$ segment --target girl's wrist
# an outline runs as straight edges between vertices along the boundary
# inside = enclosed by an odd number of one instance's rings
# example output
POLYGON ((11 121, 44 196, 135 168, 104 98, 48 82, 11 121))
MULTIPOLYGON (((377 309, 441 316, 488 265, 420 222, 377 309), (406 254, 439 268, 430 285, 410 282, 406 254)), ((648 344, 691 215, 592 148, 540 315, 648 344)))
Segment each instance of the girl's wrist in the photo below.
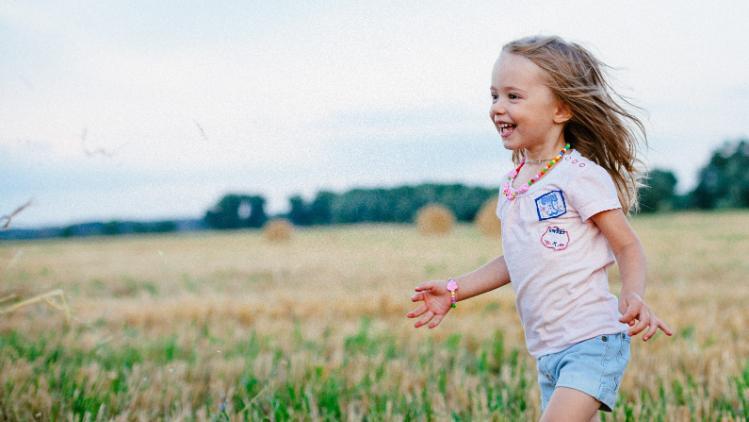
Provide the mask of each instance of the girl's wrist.
POLYGON ((449 278, 446 284, 446 289, 450 292, 451 298, 451 307, 456 309, 456 305, 459 300, 457 296, 457 293, 459 289, 458 281, 454 278, 449 278))
POLYGON ((640 292, 633 290, 626 289, 622 289, 621 293, 620 294, 621 297, 629 299, 631 297, 638 298, 636 299, 643 300, 643 296, 640 292))

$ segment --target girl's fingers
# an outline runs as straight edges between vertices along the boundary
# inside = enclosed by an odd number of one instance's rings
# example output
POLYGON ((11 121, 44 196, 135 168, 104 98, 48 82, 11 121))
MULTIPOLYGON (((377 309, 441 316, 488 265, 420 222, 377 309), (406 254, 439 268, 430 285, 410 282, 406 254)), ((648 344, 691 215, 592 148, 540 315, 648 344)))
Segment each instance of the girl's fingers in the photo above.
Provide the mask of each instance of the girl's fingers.
POLYGON ((414 302, 421 300, 424 300, 424 294, 422 293, 417 293, 413 295, 412 294, 411 300, 414 302))
POLYGON ((654 336, 657 331, 658 327, 658 322, 657 318, 653 318, 647 330, 643 336, 643 340, 646 341, 654 336))
POLYGON ((433 286, 432 287, 431 283, 423 283, 425 284, 420 285, 415 288, 415 291, 419 292, 420 291, 427 291, 431 290, 433 286))
POLYGON ((433 321, 429 324, 429 328, 431 329, 434 328, 439 325, 442 319, 444 318, 445 314, 441 314, 443 315, 435 315, 435 317, 433 321))
POLYGON ((422 304, 417 308, 407 314, 406 316, 410 318, 414 318, 419 316, 426 312, 428 308, 427 308, 426 304, 422 304))
POLYGON ((635 320, 633 319, 638 315, 639 311, 638 307, 634 305, 629 305, 625 313, 620 317, 619 321, 625 323, 629 323, 631 327, 633 321, 635 320))
POLYGON ((416 329, 417 328, 426 324, 430 322, 430 321, 434 316, 435 315, 432 311, 428 311, 423 319, 419 321, 415 324, 416 329))
POLYGON ((649 325, 650 321, 650 316, 646 309, 641 311, 639 318, 639 323, 637 323, 631 331, 631 335, 635 335, 639 333, 649 325))
POLYGON ((666 335, 671 336, 673 333, 671 329, 664 321, 660 320, 658 322, 658 326, 666 335))

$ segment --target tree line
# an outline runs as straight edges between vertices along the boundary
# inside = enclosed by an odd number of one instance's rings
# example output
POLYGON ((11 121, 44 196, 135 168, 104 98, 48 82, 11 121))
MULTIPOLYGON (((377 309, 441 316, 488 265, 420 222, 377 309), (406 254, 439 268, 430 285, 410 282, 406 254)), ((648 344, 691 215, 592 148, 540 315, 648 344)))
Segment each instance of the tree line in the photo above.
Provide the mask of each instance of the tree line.
MULTIPOLYGON (((403 186, 391 188, 356 188, 340 194, 324 190, 317 193, 314 199, 308 202, 298 194, 289 198, 289 211, 272 217, 289 219, 296 226, 324 225, 369 222, 412 223, 417 211, 426 204, 438 202, 452 210, 457 220, 466 222, 472 221, 482 204, 497 193, 496 189, 480 187, 470 187, 463 184, 423 184, 416 186, 403 186)), ((204 219, 210 227, 220 229, 245 228, 258 228, 263 226, 269 218, 264 212, 265 200, 259 195, 227 194, 213 208, 206 212, 204 219), (249 203, 249 211, 242 212, 242 207, 249 203)))
MULTIPOLYGON (((463 184, 441 184, 428 183, 414 186, 401 186, 390 188, 357 188, 341 193, 323 190, 308 202, 298 193, 290 197, 288 211, 270 216, 265 211, 266 199, 260 194, 227 193, 199 219, 185 220, 142 222, 116 221, 86 223, 57 228, 0 231, 0 238, 72 237, 102 234, 151 233, 213 229, 261 228, 270 218, 285 218, 298 226, 328 225, 369 222, 412 223, 419 209, 428 203, 440 203, 453 211, 457 221, 471 222, 483 204, 498 193, 499 186, 492 188, 467 186, 463 184)), ((671 170, 655 168, 648 172, 644 187, 639 190, 640 214, 694 209, 704 210, 749 207, 749 174, 745 169, 749 168, 749 140, 741 138, 733 142, 727 141, 713 151, 707 164, 699 170, 696 187, 682 195, 676 194, 677 178, 671 170)))
MULTIPOLYGON (((498 193, 498 188, 469 187, 462 184, 423 184, 416 186, 403 186, 392 188, 355 189, 339 194, 329 191, 319 191, 312 200, 307 202, 299 194, 289 197, 289 212, 275 216, 289 219, 294 225, 301 226, 369 222, 412 223, 418 209, 428 203, 437 202, 452 210, 458 221, 471 222, 484 202, 498 193)), ((698 209, 704 210, 749 207, 749 173, 745 171, 749 166, 749 139, 740 139, 734 142, 727 141, 713 152, 706 166, 699 170, 697 185, 690 191, 681 195, 676 193, 677 178, 671 170, 656 168, 649 171, 644 181, 645 187, 639 188, 640 213, 645 214, 667 211, 698 209)), ((264 199, 260 196, 235 195, 231 194, 224 197, 205 217, 207 224, 215 228, 261 227, 268 218, 264 212, 264 199), (244 201, 251 204, 252 211, 244 219, 237 217, 239 206, 244 201)))
POLYGON ((732 142, 727 141, 713 151, 707 164, 699 170, 696 185, 692 190, 683 195, 676 195, 674 189, 677 184, 677 179, 672 171, 657 169, 649 172, 647 183, 651 187, 639 190, 643 213, 649 213, 667 210, 684 210, 688 209, 701 210, 749 208, 749 175, 745 170, 749 164, 749 139, 742 138, 732 142))

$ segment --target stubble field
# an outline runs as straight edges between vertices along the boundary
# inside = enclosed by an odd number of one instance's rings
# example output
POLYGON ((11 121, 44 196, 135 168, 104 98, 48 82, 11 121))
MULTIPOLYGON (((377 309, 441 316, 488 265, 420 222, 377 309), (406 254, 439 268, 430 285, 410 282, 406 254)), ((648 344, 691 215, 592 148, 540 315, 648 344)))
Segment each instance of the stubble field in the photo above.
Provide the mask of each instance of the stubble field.
MULTIPOLYGON (((534 361, 526 351, 510 285, 460 303, 436 329, 418 328, 404 315, 416 305, 409 300, 415 285, 427 279, 441 279, 471 271, 502 253, 499 238, 485 237, 472 225, 460 225, 447 237, 422 237, 412 225, 359 225, 298 230, 289 243, 269 243, 256 231, 210 232, 181 235, 99 238, 0 243, 0 310, 41 293, 62 289, 71 314, 69 323, 64 312, 41 301, 0 316, 0 420, 98 419, 139 420, 531 420, 539 418, 539 402, 534 361)), ((645 246, 649 266, 646 299, 676 332, 670 339, 661 333, 645 344, 639 335, 633 339, 630 366, 622 382, 619 405, 607 420, 745 420, 749 415, 749 285, 749 212, 667 214, 635 217, 631 222, 645 246)), ((616 265, 609 271, 612 291, 619 294, 619 277, 616 265)))

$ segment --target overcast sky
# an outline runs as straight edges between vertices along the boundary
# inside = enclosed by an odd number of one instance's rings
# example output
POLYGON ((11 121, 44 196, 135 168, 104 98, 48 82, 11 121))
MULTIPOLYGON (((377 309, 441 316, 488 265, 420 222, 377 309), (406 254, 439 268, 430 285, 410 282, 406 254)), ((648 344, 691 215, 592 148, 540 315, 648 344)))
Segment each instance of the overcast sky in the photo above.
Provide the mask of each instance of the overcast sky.
POLYGON ((287 210, 289 196, 297 193, 310 200, 317 191, 431 182, 459 182, 496 188, 512 164, 488 116, 491 67, 504 43, 527 34, 557 34, 586 46, 602 60, 615 68, 612 82, 619 92, 644 108, 650 146, 642 157, 649 166, 673 169, 679 179, 679 193, 693 188, 697 171, 721 142, 749 135, 749 36, 746 31, 749 2, 451 1, 398 2, 226 1, 111 1, 45 2, 4 0, 0 6, 0 216, 33 197, 35 202, 12 222, 16 228, 110 219, 198 218, 227 191, 265 195, 269 213, 287 210))

